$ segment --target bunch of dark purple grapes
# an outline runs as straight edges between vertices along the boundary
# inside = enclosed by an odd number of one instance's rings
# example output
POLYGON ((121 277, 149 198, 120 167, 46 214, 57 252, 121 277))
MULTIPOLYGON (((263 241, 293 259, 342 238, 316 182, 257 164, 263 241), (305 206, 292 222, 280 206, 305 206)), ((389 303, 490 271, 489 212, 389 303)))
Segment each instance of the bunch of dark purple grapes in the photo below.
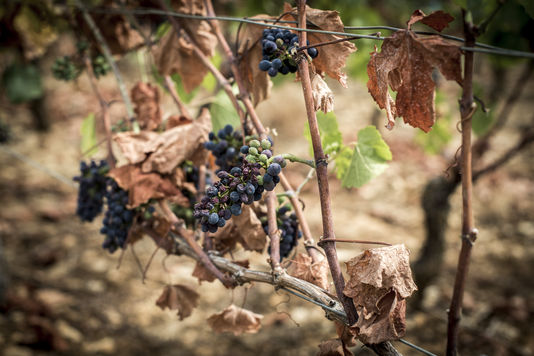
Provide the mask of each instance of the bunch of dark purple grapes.
POLYGON ((106 175, 109 170, 109 167, 106 161, 103 160, 98 163, 92 161, 88 164, 82 161, 80 164, 80 175, 73 178, 75 181, 79 182, 79 188, 78 193, 76 214, 80 217, 81 220, 90 222, 102 212, 106 190, 107 181, 108 179, 106 175))
POLYGON ((129 230, 132 225, 135 215, 135 210, 128 209, 127 206, 129 200, 127 191, 122 189, 118 185, 113 179, 109 178, 107 188, 105 193, 107 204, 107 210, 103 222, 103 226, 100 231, 106 237, 102 246, 105 249, 109 250, 110 253, 114 253, 119 247, 124 248, 128 235, 129 230))
POLYGON ((194 218, 200 220, 202 231, 216 232, 219 227, 223 227, 232 215, 239 216, 242 212, 242 204, 250 204, 261 199, 264 190, 272 191, 280 180, 278 176, 287 163, 282 156, 272 157, 271 142, 266 139, 261 141, 251 140, 248 146, 242 146, 240 150, 242 156, 241 165, 232 167, 229 171, 221 170, 216 174, 220 180, 207 188, 206 195, 201 201, 194 206, 194 218), (260 172, 264 170, 264 175, 260 172))
POLYGON ((215 163, 223 170, 227 171, 240 163, 239 149, 243 143, 243 138, 241 132, 233 129, 232 125, 226 125, 223 129, 219 130, 217 134, 210 132, 209 137, 209 141, 205 143, 205 148, 212 152, 216 159, 215 163))
MULTIPOLYGON (((302 233, 299 229, 299 225, 297 217, 295 213, 288 214, 290 208, 286 206, 282 206, 277 211, 277 224, 281 234, 280 239, 280 255, 281 259, 289 257, 290 252, 298 245, 298 239, 302 237, 302 233)), ((268 234, 268 223, 266 218, 262 218, 262 225, 266 234, 268 234)), ((270 252, 270 246, 269 248, 269 254, 270 252)))
MULTIPOLYGON (((268 73, 271 77, 275 77, 279 73, 285 75, 289 73, 296 73, 298 66, 295 59, 297 54, 298 46, 298 35, 293 33, 289 30, 272 28, 274 29, 263 29, 262 45, 263 47, 262 53, 263 57, 259 64, 259 69, 268 73)), ((317 48, 311 47, 306 50, 308 54, 312 59, 317 57, 318 53, 317 48)))

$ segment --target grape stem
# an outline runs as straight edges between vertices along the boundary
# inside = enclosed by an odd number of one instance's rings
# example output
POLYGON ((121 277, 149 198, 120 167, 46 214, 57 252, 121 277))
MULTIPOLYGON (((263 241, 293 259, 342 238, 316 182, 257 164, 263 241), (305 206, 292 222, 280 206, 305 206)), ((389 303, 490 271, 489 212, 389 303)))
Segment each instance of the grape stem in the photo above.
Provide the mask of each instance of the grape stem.
POLYGON ((215 266, 210 258, 198 244, 194 238, 193 232, 184 228, 184 224, 182 220, 177 217, 168 206, 166 201, 161 200, 159 203, 160 208, 172 225, 171 229, 182 236, 190 247, 198 257, 198 259, 206 269, 212 273, 216 278, 220 280, 223 285, 228 288, 232 288, 235 287, 235 282, 226 276, 215 266))
POLYGON ((132 128, 135 133, 139 133, 140 129, 135 117, 132 104, 128 95, 126 87, 121 74, 112 55, 109 47, 98 27, 88 12, 82 1, 76 0, 75 3, 78 8, 82 13, 85 22, 86 22, 93 34, 95 39, 100 47, 104 56, 111 67, 115 77, 122 97, 125 105, 128 117, 132 122, 132 128))
MULTIPOLYGON (((309 160, 301 158, 292 154, 286 153, 281 155, 283 158, 295 163, 301 163, 310 166, 311 168, 315 168, 315 163, 313 160, 309 160)), ((268 163, 272 162, 272 161, 274 157, 271 157, 268 161, 268 163)))
POLYGON ((106 135, 107 149, 107 160, 109 167, 113 169, 115 166, 115 159, 112 150, 112 136, 111 125, 109 115, 109 105, 107 101, 103 97, 98 87, 96 78, 94 74, 90 59, 87 55, 84 58, 84 62, 89 79, 92 89, 96 96, 99 102, 101 109, 101 115, 105 130, 106 135))

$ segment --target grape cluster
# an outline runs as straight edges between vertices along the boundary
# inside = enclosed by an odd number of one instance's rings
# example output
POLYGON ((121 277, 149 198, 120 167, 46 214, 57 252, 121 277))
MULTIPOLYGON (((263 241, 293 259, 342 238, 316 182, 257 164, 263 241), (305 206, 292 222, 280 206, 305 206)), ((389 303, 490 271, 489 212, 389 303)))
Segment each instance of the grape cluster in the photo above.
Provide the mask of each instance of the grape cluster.
POLYGON ((57 58, 52 66, 52 72, 55 79, 66 81, 71 81, 77 78, 80 74, 80 69, 72 59, 70 56, 65 56, 57 58))
POLYGON ((281 156, 272 157, 271 142, 267 140, 251 140, 248 145, 241 147, 240 151, 242 159, 240 165, 232 167, 229 171, 221 170, 217 172, 218 181, 207 188, 206 195, 199 203, 195 204, 193 215, 195 219, 200 220, 202 231, 216 232, 219 227, 223 227, 232 215, 239 216, 242 212, 242 204, 250 204, 261 199, 263 192, 273 190, 280 179, 278 176, 286 162, 281 156), (260 173, 262 169, 266 171, 264 174, 260 173))
POLYGON ((214 132, 210 132, 209 137, 209 141, 205 143, 205 148, 212 152, 216 159, 215 163, 223 170, 228 171, 232 167, 238 165, 240 157, 239 154, 239 149, 244 141, 240 131, 235 131, 231 125, 226 125, 224 128, 218 131, 216 136, 214 132))
POLYGON ((245 155, 245 161, 252 163, 259 163, 265 170, 265 174, 257 176, 256 178, 259 185, 263 186, 266 191, 272 191, 279 182, 280 180, 279 175, 281 170, 288 164, 282 156, 272 156, 271 145, 271 141, 267 139, 260 141, 256 140, 250 141, 248 146, 246 145, 241 147, 240 152, 245 155))
POLYGON ((123 249, 128 236, 128 232, 133 222, 135 215, 135 211, 127 208, 128 200, 128 192, 119 187, 117 183, 112 179, 110 178, 105 192, 107 203, 107 210, 103 222, 103 226, 100 231, 106 237, 102 246, 105 250, 106 248, 111 253, 115 252, 119 247, 123 249))
POLYGON ((105 76, 107 73, 111 68, 109 64, 106 60, 104 56, 99 54, 92 58, 92 62, 91 60, 93 72, 95 76, 98 80, 101 76, 105 76))
POLYGON ((80 176, 73 177, 75 181, 79 182, 79 188, 78 193, 76 214, 80 217, 81 220, 90 222, 94 220, 94 218, 102 212, 103 205, 106 192, 107 179, 106 175, 109 170, 108 163, 104 160, 97 164, 94 160, 88 164, 82 161, 80 164, 80 176))
MULTIPOLYGON (((281 259, 288 257, 292 249, 298 245, 298 239, 302 237, 302 233, 299 229, 299 225, 297 217, 295 213, 288 214, 290 208, 286 206, 282 206, 277 211, 277 226, 281 233, 280 240, 280 255, 281 259)), ((268 234, 268 223, 266 217, 261 219, 263 228, 266 234, 268 234)), ((270 252, 270 246, 269 248, 269 254, 270 252)))
MULTIPOLYGON (((274 29, 263 29, 262 46, 262 53, 263 57, 259 64, 259 69, 268 72, 269 76, 274 77, 279 73, 285 75, 289 73, 295 73, 298 68, 297 63, 295 59, 297 54, 298 46, 298 35, 288 30, 278 29, 272 28, 274 29)), ((318 56, 318 48, 311 47, 306 50, 308 54, 312 59, 318 56)))

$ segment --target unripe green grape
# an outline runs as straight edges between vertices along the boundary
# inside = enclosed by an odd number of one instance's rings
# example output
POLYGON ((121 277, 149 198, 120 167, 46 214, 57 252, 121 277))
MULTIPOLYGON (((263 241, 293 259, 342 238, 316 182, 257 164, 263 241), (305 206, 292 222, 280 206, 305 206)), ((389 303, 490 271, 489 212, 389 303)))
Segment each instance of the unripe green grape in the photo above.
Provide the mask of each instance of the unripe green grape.
POLYGON ((271 142, 269 140, 265 139, 264 138, 261 142, 261 147, 264 149, 269 149, 271 146, 271 142))
POLYGON ((256 147, 251 147, 250 146, 249 151, 248 153, 252 155, 258 155, 258 151, 256 147))
POLYGON ((251 147, 258 148, 261 146, 260 141, 256 140, 251 140, 249 143, 250 148, 251 147))

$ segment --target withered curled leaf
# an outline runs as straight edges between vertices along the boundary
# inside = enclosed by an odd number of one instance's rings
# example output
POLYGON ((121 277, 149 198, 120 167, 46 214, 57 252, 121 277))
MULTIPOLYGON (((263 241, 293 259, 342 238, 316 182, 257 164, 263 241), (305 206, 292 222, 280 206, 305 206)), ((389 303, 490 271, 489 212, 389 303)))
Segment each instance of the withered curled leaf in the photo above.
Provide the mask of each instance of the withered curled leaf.
MULTIPOLYGON (((349 55, 357 50, 356 46, 352 42, 344 41, 319 48, 319 55, 312 62, 317 72, 321 74, 325 73, 329 76, 339 81, 342 86, 347 87, 347 75, 341 70, 346 66, 346 61, 349 55)), ((344 32, 344 25, 337 11, 329 11, 316 9, 306 6, 306 11, 307 27, 311 29, 316 29, 335 32, 344 32)), ((311 45, 336 40, 344 38, 336 35, 308 32, 307 37, 311 45)), ((284 12, 288 13, 282 17, 282 20, 297 20, 298 17, 296 8, 292 8, 290 4, 284 3, 284 12)))
MULTIPOLYGON (((194 41, 205 56, 210 57, 214 55, 217 42, 217 38, 212 32, 211 28, 208 22, 204 20, 190 19, 175 19, 179 22, 180 30, 178 33, 175 28, 171 28, 161 39, 159 44, 154 51, 154 60, 160 74, 164 75, 179 74, 186 91, 190 92, 201 84, 208 70, 204 64, 199 60, 198 56, 194 53, 193 46, 190 41, 186 39, 186 33, 194 37, 194 41)), ((201 15, 206 16, 206 11, 203 1, 199 0, 177 0, 172 2, 172 7, 174 11, 185 14, 201 15)))
POLYGON ((188 204, 188 199, 182 194, 180 190, 172 181, 169 176, 163 176, 157 173, 144 173, 138 165, 127 165, 112 169, 108 175, 113 178, 121 188, 129 192, 129 204, 130 208, 134 208, 153 199, 167 198, 175 202, 180 202, 183 204, 188 204))
POLYGON ((232 304, 221 312, 211 315, 207 320, 208 323, 213 330, 218 333, 227 332, 231 332, 237 336, 246 333, 256 333, 261 327, 261 320, 264 316, 236 306, 232 304))
POLYGON ((409 252, 403 244, 366 250, 361 254, 346 262, 349 278, 344 290, 345 295, 352 298, 358 313, 358 322, 352 326, 357 333, 360 340, 367 343, 376 343, 389 340, 397 339, 403 335, 405 330, 405 298, 409 297, 417 288, 413 281, 409 263, 409 252))
POLYGON ((353 353, 344 345, 340 339, 329 339, 322 341, 318 346, 320 351, 315 355, 320 356, 353 356, 353 353))
POLYGON ((312 91, 314 103, 314 107, 315 111, 321 110, 325 113, 327 113, 334 110, 334 96, 331 90, 326 83, 322 77, 318 74, 312 74, 313 77, 311 81, 312 91))
POLYGON ((151 131, 157 129, 162 122, 161 113, 159 105, 159 92, 157 87, 149 83, 138 82, 131 90, 131 97, 132 101, 135 106, 134 110, 137 116, 136 117, 141 129, 151 131))
POLYGON ((167 285, 156 302, 156 305, 163 309, 168 308, 171 310, 178 310, 178 315, 181 321, 191 315, 194 308, 198 306, 198 300, 199 296, 197 292, 188 286, 176 284, 178 285, 167 285))
POLYGON ((203 143, 208 140, 208 135, 211 130, 211 121, 209 111, 204 108, 199 116, 192 124, 177 126, 160 134, 149 131, 143 131, 138 134, 131 132, 125 132, 116 134, 113 138, 130 164, 142 163, 141 167, 144 173, 155 172, 162 174, 170 174, 180 164, 186 160, 190 160, 195 161, 196 157, 203 154, 204 150, 203 143))
MULTIPOLYGON (((388 120, 387 127, 393 129, 395 117, 403 117, 405 122, 426 132, 430 130, 435 121, 434 98, 435 83, 432 79, 432 70, 437 67, 446 79, 462 83, 461 68, 461 51, 458 45, 450 43, 438 36, 419 37, 408 26, 408 30, 401 30, 388 37, 383 41, 380 52, 375 51, 371 53, 371 57, 367 69, 369 79, 367 86, 370 93, 380 108, 386 110, 388 120), (398 93, 394 101, 389 93, 389 88, 398 93)), ((416 12, 412 17, 409 26, 425 17, 416 12)))
MULTIPOLYGON (((272 85, 267 73, 259 69, 258 64, 262 59, 262 46, 261 39, 264 26, 251 24, 247 24, 240 32, 238 52, 238 59, 239 57, 238 67, 240 75, 248 92, 252 94, 253 103, 255 106, 269 97, 272 85)), ((267 15, 256 15, 250 19, 273 19, 275 18, 267 15)))
POLYGON ((312 258, 306 254, 300 253, 296 256, 295 260, 289 268, 288 272, 291 276, 302 279, 316 285, 325 290, 328 290, 328 280, 329 268, 326 259, 313 263, 312 258))

